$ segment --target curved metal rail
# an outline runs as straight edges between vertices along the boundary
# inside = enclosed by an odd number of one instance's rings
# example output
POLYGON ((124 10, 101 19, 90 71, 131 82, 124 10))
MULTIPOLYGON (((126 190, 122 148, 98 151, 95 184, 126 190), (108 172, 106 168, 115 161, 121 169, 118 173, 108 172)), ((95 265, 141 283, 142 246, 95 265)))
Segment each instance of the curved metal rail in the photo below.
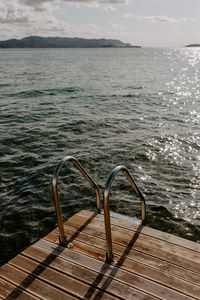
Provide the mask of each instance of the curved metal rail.
POLYGON ((112 261, 114 256, 113 254, 112 245, 112 239, 111 230, 110 219, 109 198, 109 197, 111 186, 115 177, 120 170, 123 172, 126 177, 136 193, 139 197, 141 201, 142 211, 142 222, 143 226, 145 224, 146 216, 146 207, 145 200, 140 190, 131 176, 128 170, 125 166, 116 166, 112 171, 109 176, 105 187, 104 194, 104 217, 105 225, 106 241, 107 251, 106 255, 108 261, 112 261))
POLYGON ((60 244, 66 244, 67 240, 67 238, 64 233, 63 223, 61 213, 60 202, 59 204, 58 193, 57 188, 58 176, 62 167, 66 161, 72 161, 73 163, 82 174, 84 176, 94 189, 96 193, 97 211, 99 212, 101 211, 100 206, 100 195, 98 186, 95 183, 87 173, 81 165, 74 157, 70 156, 66 156, 58 163, 55 169, 53 177, 53 191, 54 201, 56 212, 57 220, 60 236, 59 238, 60 244))

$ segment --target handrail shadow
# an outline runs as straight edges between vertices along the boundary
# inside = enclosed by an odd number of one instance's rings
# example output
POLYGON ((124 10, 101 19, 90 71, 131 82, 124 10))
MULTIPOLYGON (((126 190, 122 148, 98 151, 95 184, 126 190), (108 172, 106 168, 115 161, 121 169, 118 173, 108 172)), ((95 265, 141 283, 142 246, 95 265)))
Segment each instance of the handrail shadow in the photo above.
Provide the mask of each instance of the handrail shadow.
POLYGON ((99 290, 96 295, 93 299, 96 300, 100 300, 113 280, 122 265, 129 254, 131 250, 138 238, 142 230, 144 224, 140 224, 137 229, 132 238, 126 247, 123 253, 120 257, 116 264, 113 267, 111 271, 107 276, 107 278, 101 287, 98 286, 102 280, 112 264, 109 264, 107 260, 104 263, 99 273, 96 277, 85 295, 83 299, 90 299, 94 293, 97 287, 99 290))
MULTIPOLYGON (((21 283, 17 285, 14 289, 5 299, 7 300, 16 299, 31 285, 33 281, 37 279, 37 278, 41 273, 45 271, 46 268, 50 266, 50 265, 58 256, 54 254, 57 249, 60 255, 65 249, 87 226, 96 216, 99 212, 94 212, 90 218, 86 220, 86 222, 82 225, 77 230, 70 238, 67 242, 66 247, 59 245, 55 248, 53 250, 42 262, 38 263, 37 267, 29 274, 27 276, 21 283)), ((12 266, 12 260, 8 263, 12 266)))

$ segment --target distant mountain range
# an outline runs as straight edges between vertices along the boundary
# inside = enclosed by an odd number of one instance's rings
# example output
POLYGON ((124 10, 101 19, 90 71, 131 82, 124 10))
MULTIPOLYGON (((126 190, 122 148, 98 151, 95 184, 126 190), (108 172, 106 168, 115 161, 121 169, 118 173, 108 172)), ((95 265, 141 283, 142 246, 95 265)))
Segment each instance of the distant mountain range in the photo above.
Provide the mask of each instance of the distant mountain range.
POLYGON ((29 36, 22 39, 11 39, 3 41, 0 41, 0 48, 98 48, 105 47, 124 48, 129 47, 140 48, 140 46, 132 46, 132 45, 128 43, 124 43, 119 40, 109 39, 93 39, 75 38, 53 37, 52 37, 29 36))
POLYGON ((200 47, 200 44, 189 44, 191 45, 187 45, 184 47, 200 47))

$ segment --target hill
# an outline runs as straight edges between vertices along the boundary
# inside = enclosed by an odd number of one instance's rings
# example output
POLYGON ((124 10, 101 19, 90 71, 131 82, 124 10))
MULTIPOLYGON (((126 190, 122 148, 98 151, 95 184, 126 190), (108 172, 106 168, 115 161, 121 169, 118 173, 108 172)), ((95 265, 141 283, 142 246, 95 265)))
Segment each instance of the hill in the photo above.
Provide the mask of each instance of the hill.
POLYGON ((119 40, 109 39, 93 39, 75 38, 53 37, 52 37, 29 36, 22 39, 11 39, 3 41, 0 41, 0 48, 90 48, 113 47, 118 48, 133 47, 140 47, 138 46, 132 46, 132 45, 128 43, 124 43, 119 40))
POLYGON ((200 44, 189 44, 191 45, 187 45, 184 47, 200 47, 200 44))

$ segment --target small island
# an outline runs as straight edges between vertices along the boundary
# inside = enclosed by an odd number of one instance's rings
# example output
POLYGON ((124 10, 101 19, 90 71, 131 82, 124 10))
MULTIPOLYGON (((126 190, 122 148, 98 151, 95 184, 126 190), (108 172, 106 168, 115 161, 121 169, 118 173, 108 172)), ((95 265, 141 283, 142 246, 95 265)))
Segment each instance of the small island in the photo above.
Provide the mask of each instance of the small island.
POLYGON ((185 47, 200 47, 200 44, 188 44, 190 45, 186 45, 185 47))
POLYGON ((128 43, 124 43, 119 40, 109 39, 88 39, 80 38, 74 37, 76 38, 54 37, 46 37, 34 36, 31 36, 20 39, 11 39, 3 41, 0 41, 0 48, 142 48, 139 46, 132 46, 132 45, 128 43))

